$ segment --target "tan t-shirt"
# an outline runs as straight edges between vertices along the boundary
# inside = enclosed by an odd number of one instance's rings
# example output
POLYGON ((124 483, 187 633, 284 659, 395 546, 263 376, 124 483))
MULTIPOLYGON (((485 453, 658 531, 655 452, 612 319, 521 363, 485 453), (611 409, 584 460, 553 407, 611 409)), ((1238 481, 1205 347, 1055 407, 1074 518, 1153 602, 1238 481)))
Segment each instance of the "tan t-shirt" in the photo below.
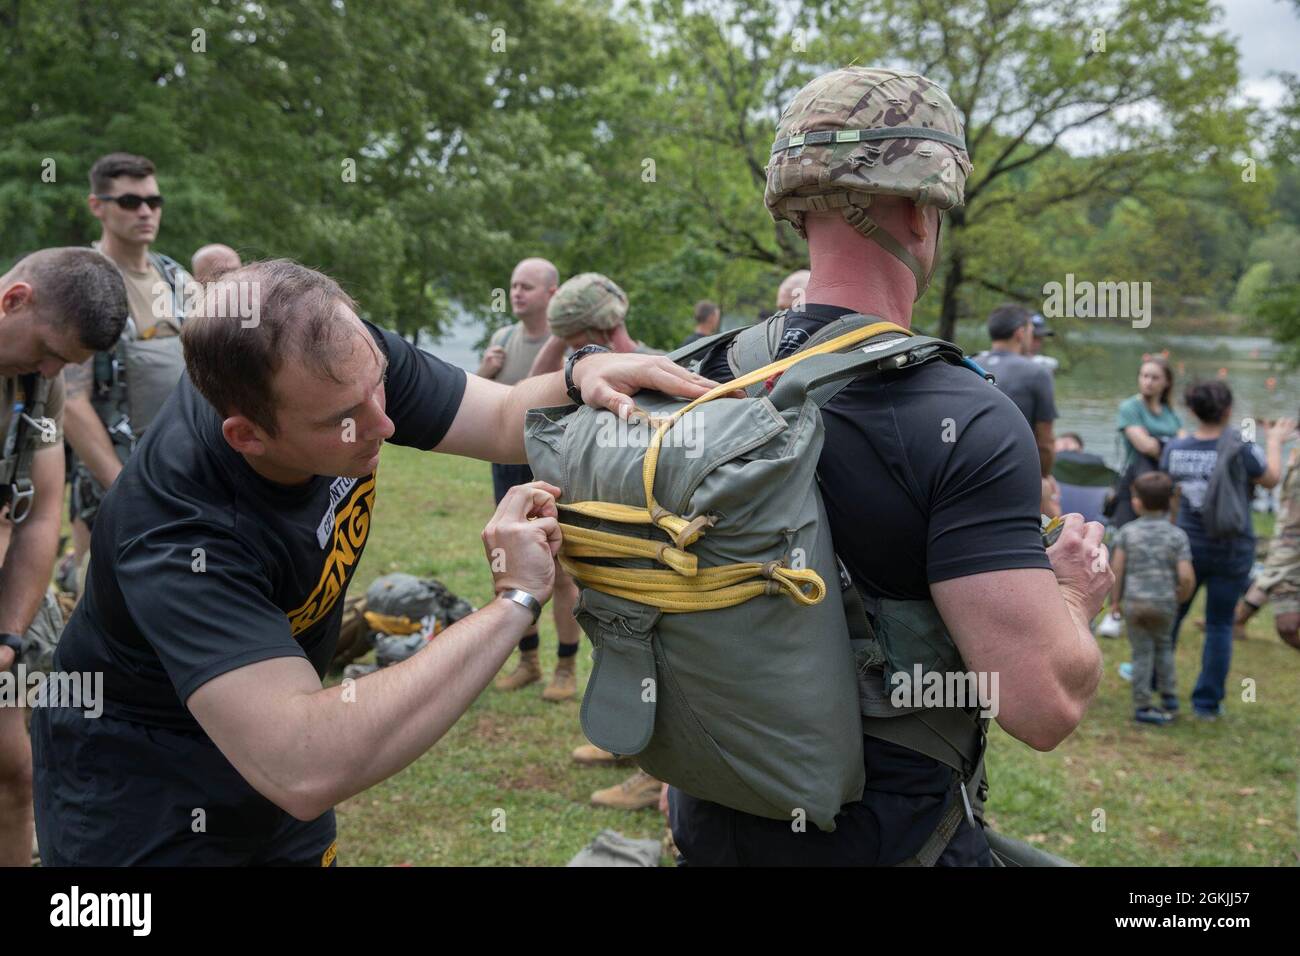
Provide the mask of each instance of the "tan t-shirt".
MULTIPOLYGON (((147 337, 152 329, 165 319, 175 320, 175 311, 172 291, 157 268, 150 262, 146 272, 138 272, 118 267, 125 282, 131 316, 135 323, 138 334, 147 337)), ((173 325, 163 324, 154 334, 161 336, 177 334, 173 325)))
POLYGON ((536 338, 530 338, 522 322, 518 322, 513 325, 499 329, 492 335, 488 346, 504 345, 506 354, 504 362, 500 370, 493 380, 504 385, 513 385, 527 377, 534 361, 549 337, 549 331, 536 338))
MULTIPOLYGON (((147 260, 147 270, 139 272, 118 266, 126 287, 129 309, 137 334, 143 337, 154 335, 164 336, 178 334, 175 319, 175 303, 171 288, 151 260, 147 260), (164 324, 154 332, 149 332, 164 319, 170 319, 172 324, 164 324)), ((101 251, 99 242, 93 242, 92 247, 101 251)))
MULTIPOLYGON (((53 379, 42 416, 52 420, 56 426, 53 441, 46 442, 39 429, 29 428, 29 442, 39 450, 44 447, 62 441, 63 433, 64 381, 61 373, 57 378, 53 379)), ((15 402, 19 398, 18 377, 0 378, 0 443, 6 440, 15 402)), ((0 454, 4 445, 0 444, 0 454)))

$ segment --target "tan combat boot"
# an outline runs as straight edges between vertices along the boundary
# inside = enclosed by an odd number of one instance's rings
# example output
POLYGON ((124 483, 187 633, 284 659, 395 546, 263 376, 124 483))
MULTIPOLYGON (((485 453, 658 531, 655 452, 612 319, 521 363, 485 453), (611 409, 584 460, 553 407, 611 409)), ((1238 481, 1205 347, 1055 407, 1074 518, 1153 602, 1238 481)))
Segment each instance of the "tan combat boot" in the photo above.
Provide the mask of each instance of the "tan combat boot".
POLYGON ((619 784, 592 794, 591 801, 594 805, 613 809, 636 810, 655 808, 658 804, 662 783, 643 771, 638 770, 633 776, 619 784))
POLYGON ((538 651, 534 649, 529 651, 521 651, 518 663, 512 672, 497 679, 494 685, 497 690, 510 691, 517 690, 540 680, 542 676, 538 658, 538 651))
POLYGON ((579 764, 589 766, 612 766, 624 764, 631 762, 631 757, 615 755, 592 744, 585 744, 572 751, 572 759, 579 764))
POLYGON ((544 700, 555 702, 571 699, 576 696, 576 655, 558 658, 552 680, 544 690, 542 696, 544 700))

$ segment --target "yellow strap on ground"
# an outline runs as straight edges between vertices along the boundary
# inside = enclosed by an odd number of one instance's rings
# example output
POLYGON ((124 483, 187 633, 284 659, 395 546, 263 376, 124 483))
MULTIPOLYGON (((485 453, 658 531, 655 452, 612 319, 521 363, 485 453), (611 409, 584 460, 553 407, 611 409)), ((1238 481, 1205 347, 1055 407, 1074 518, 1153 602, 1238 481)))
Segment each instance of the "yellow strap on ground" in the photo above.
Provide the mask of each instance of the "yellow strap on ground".
POLYGON ((366 611, 363 616, 367 624, 374 630, 393 635, 407 635, 423 630, 420 621, 412 621, 409 617, 388 615, 372 611, 366 611))
POLYGON ((652 606, 669 613, 687 613, 731 607, 765 594, 785 593, 803 606, 818 604, 825 597, 825 584, 819 575, 810 569, 775 568, 766 576, 763 564, 752 562, 700 570, 695 577, 684 578, 673 571, 609 568, 570 559, 562 548, 559 560, 560 566, 584 586, 638 603, 652 606))

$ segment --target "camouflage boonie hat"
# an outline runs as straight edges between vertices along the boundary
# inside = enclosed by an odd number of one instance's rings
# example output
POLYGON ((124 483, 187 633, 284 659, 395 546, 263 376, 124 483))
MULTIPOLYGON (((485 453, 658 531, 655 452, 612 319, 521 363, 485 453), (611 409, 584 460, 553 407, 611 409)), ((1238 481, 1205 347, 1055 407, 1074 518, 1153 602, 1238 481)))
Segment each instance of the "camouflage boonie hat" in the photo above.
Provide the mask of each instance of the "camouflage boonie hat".
POLYGON ((629 302, 622 289, 606 276, 596 273, 584 273, 572 277, 561 285, 549 302, 547 314, 552 334, 562 339, 590 329, 609 330, 624 322, 629 302))
POLYGON ((896 238, 881 229, 866 212, 874 195, 901 196, 943 211, 963 204, 965 180, 973 168, 967 153, 960 115, 945 91, 920 74, 849 66, 823 75, 808 83, 781 115, 768 167, 764 201, 775 221, 788 220, 803 237, 805 212, 839 209, 850 224, 905 263, 916 276, 918 299, 929 283, 930 276, 896 238))

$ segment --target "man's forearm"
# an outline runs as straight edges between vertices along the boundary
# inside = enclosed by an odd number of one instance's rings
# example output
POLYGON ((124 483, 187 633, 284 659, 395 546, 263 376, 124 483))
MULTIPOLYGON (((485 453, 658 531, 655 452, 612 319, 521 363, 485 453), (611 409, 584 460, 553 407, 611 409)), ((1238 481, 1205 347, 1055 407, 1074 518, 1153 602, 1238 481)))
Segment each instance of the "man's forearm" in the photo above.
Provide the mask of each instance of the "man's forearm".
POLYGON ((532 623, 531 613, 514 603, 496 599, 482 609, 448 628, 410 659, 357 680, 354 686, 335 686, 298 698, 291 725, 301 729, 285 736, 284 761, 275 774, 293 780, 303 804, 294 814, 307 820, 402 770, 436 743, 484 689, 532 623))
POLYGON ((1076 642, 1071 648, 1071 653, 1061 655, 1057 663, 1061 686, 1081 708, 1086 707, 1095 694, 1100 682, 1102 670, 1102 661, 1099 647, 1091 632, 1091 621, 1086 612, 1066 596, 1065 603, 1075 629, 1076 642))
POLYGON ((57 553, 61 517, 57 512, 51 515, 32 514, 26 521, 15 525, 0 578, 0 632, 22 634, 28 629, 44 596, 50 580, 57 553))
POLYGON ((112 440, 99 417, 88 400, 68 398, 64 411, 64 432, 67 441, 98 482, 106 489, 114 482, 122 466, 117 456, 112 440))

